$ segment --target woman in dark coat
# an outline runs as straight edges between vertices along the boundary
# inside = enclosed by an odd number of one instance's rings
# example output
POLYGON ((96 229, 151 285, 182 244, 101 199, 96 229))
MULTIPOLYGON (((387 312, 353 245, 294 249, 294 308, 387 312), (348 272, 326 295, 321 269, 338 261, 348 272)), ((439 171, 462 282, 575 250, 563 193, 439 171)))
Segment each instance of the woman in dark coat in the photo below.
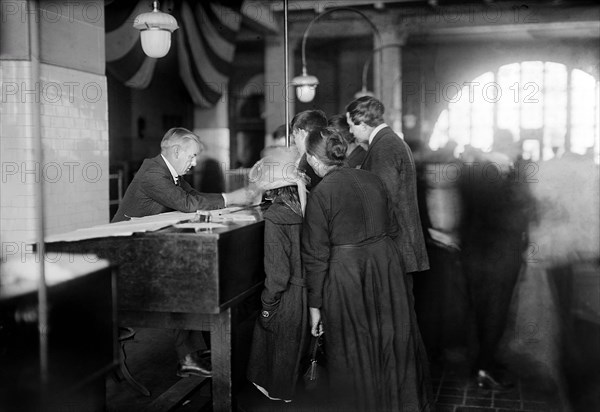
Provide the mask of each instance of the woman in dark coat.
POLYGON ((404 273, 398 250, 393 238, 399 230, 383 182, 375 175, 366 171, 343 167, 347 145, 335 129, 328 128, 323 131, 310 133, 307 140, 307 158, 312 167, 323 179, 313 191, 308 199, 302 236, 302 255, 307 281, 311 332, 315 337, 324 332, 325 349, 333 405, 342 410, 379 411, 429 411, 428 386, 423 368, 416 356, 418 346, 421 342, 412 319, 404 273))
POLYGON ((309 331, 305 282, 301 265, 300 244, 302 224, 302 217, 306 196, 304 186, 297 174, 295 162, 300 157, 296 148, 287 149, 283 147, 271 152, 254 166, 250 173, 250 181, 263 190, 267 190, 267 194, 272 200, 272 204, 264 214, 265 226, 264 251, 264 266, 266 275, 265 286, 261 296, 262 310, 255 326, 247 375, 249 380, 266 396, 273 400, 292 401, 299 371, 300 361, 304 354, 309 331))

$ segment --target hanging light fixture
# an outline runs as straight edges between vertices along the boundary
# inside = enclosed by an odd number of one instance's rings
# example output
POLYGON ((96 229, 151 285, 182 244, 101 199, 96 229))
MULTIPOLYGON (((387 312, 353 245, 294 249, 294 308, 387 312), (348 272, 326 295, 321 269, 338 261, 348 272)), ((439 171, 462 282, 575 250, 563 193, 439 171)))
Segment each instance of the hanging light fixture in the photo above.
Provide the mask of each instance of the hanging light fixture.
POLYGON ((303 75, 295 77, 292 81, 292 85, 296 86, 296 95, 298 99, 302 102, 306 103, 310 102, 314 99, 316 92, 316 88, 319 83, 318 79, 314 76, 308 74, 304 63, 303 65, 302 74, 303 75))
POLYGON ((361 90, 355 93, 354 97, 357 98, 368 96, 373 97, 374 93, 368 90, 367 87, 367 76, 369 67, 372 60, 373 56, 374 53, 380 49, 379 48, 375 49, 374 49, 372 53, 369 57, 365 63, 363 67, 362 78, 362 86, 361 90))
POLYGON ((305 54, 306 42, 308 35, 310 29, 315 22, 323 16, 335 11, 344 10, 357 13, 368 22, 380 45, 381 43, 381 36, 378 30, 371 20, 363 13, 356 9, 348 7, 337 7, 322 12, 315 17, 309 24, 303 33, 302 46, 301 50, 302 54, 302 75, 294 77, 292 83, 296 88, 296 95, 299 100, 304 103, 311 102, 315 96, 317 87, 319 83, 318 79, 314 76, 308 74, 306 67, 306 58, 305 54))
POLYGON ((306 42, 310 28, 315 21, 323 15, 323 13, 321 13, 311 21, 303 33, 302 46, 301 50, 302 54, 302 75, 293 78, 292 83, 296 88, 296 95, 299 100, 304 103, 310 102, 314 99, 316 92, 316 88, 319 83, 318 79, 314 76, 308 75, 306 67, 306 56, 305 54, 306 42))
POLYGON ((141 37, 142 49, 147 56, 154 58, 160 58, 165 56, 169 51, 171 43, 171 33, 178 28, 177 22, 175 18, 169 14, 159 11, 159 1, 153 1, 153 11, 141 14, 136 17, 134 21, 133 27, 141 31, 141 37))
POLYGON ((366 96, 374 97, 374 93, 368 90, 364 84, 360 91, 356 92, 354 96, 355 99, 358 98, 366 96))
POLYGON ((375 53, 377 53, 386 48, 401 48, 403 44, 390 44, 382 46, 373 49, 371 54, 365 63, 364 63, 362 75, 362 86, 361 90, 355 93, 354 97, 359 98, 365 96, 369 96, 373 97, 375 94, 367 89, 367 77, 369 68, 372 60, 375 53))

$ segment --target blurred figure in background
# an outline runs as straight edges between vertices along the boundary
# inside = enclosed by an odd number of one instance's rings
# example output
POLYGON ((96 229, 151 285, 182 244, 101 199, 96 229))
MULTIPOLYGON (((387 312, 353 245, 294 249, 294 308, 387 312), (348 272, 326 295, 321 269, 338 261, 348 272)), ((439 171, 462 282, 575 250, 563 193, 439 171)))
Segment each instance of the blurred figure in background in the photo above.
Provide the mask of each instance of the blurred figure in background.
MULTIPOLYGON (((274 146, 286 146, 286 125, 282 124, 275 129, 272 134, 273 143, 271 144, 274 146)), ((292 139, 291 144, 292 146, 294 143, 292 139)))
MULTIPOLYGON (((272 136, 271 143, 267 146, 261 151, 261 158, 268 156, 272 153, 276 154, 279 153, 279 148, 286 146, 286 125, 282 124, 273 131, 272 136)), ((294 146, 295 144, 293 137, 290 130, 289 134, 290 138, 290 147, 294 146)))
POLYGON ((508 313, 514 288, 523 262, 522 256, 528 245, 527 231, 530 217, 531 198, 526 184, 514 166, 518 153, 518 147, 508 130, 498 130, 494 137, 493 151, 486 153, 472 150, 465 153, 467 158, 459 182, 459 187, 462 204, 462 217, 460 225, 461 262, 467 286, 471 312, 474 317, 477 350, 473 368, 478 387, 499 390, 511 388, 512 384, 503 367, 496 359, 497 348, 506 326, 508 313))
POLYGON ((514 341, 511 349, 520 355, 518 365, 555 383, 554 388, 565 389, 572 404, 568 410, 583 411, 600 410, 600 398, 597 391, 600 386, 599 362, 597 340, 589 338, 597 335, 597 324, 586 319, 596 319, 600 313, 598 303, 600 276, 600 169, 589 148, 587 154, 578 154, 568 151, 561 156, 535 164, 524 170, 524 177, 531 181, 532 193, 536 203, 536 218, 530 225, 526 267, 520 279, 515 301, 516 316, 514 330, 527 331, 530 325, 543 325, 533 337, 543 332, 544 339, 529 340, 525 339, 514 341))
POLYGON ((539 163, 539 168, 524 171, 525 178, 534 179, 536 184, 531 187, 537 203, 538 214, 536 222, 532 226, 531 237, 540 245, 544 245, 536 256, 549 264, 560 265, 568 264, 581 259, 598 259, 600 254, 600 217, 598 213, 600 200, 600 191, 598 165, 594 162, 593 155, 587 154, 583 155, 567 152, 561 157, 539 163))
POLYGON ((226 191, 224 171, 224 164, 221 163, 216 159, 207 154, 207 148, 205 143, 201 142, 202 150, 198 156, 197 163, 193 170, 193 185, 199 192, 206 193, 221 193, 226 191))

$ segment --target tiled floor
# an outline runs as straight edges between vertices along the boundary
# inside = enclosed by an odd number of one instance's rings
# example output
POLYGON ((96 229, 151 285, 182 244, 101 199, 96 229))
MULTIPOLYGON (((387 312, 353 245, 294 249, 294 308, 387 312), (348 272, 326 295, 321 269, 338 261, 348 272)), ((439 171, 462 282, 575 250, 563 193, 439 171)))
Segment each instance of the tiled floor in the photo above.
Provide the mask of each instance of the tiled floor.
MULTIPOLYGON (((520 378, 515 378, 515 387, 508 391, 495 391, 479 389, 471 378, 463 370, 460 366, 449 366, 443 369, 432 370, 432 379, 435 401, 435 411, 440 412, 507 412, 511 411, 524 412, 565 412, 571 409, 562 403, 556 391, 543 390, 538 383, 530 379, 520 378)), ((246 392, 241 394, 240 401, 241 405, 240 409, 245 412, 306 411, 325 410, 315 406, 307 399, 307 395, 300 393, 299 398, 291 404, 285 405, 281 403, 268 401, 256 393, 249 393, 250 389, 246 388, 246 392)))
MULTIPOLYGON (((571 409, 563 403, 558 395, 559 391, 531 378, 515 377, 515 388, 506 392, 484 390, 478 389, 463 366, 457 364, 448 364, 444 367, 432 367, 432 380, 437 412, 497 412, 520 411, 567 412, 571 409)), ((179 379, 175 375, 175 355, 172 346, 172 335, 167 331, 147 329, 138 329, 135 339, 128 344, 128 361, 131 371, 138 380, 145 384, 152 393, 151 397, 146 397, 135 391, 125 382, 117 382, 111 378, 107 381, 108 412, 115 412, 140 410, 179 379)), ((315 394, 306 394, 301 392, 296 400, 290 404, 268 400, 247 383, 241 387, 235 395, 239 411, 248 412, 269 412, 284 411, 297 412, 304 411, 309 412, 322 411, 313 402, 315 394)), ((210 407, 202 409, 206 396, 211 392, 209 383, 180 406, 175 411, 209 411, 210 407)))
POLYGON ((513 389, 506 391, 492 391, 478 388, 473 380, 458 368, 446 367, 443 371, 437 372, 433 371, 433 384, 437 412, 497 412, 516 411, 523 412, 528 411, 560 412, 567 410, 555 392, 541 390, 535 381, 517 377, 513 389))

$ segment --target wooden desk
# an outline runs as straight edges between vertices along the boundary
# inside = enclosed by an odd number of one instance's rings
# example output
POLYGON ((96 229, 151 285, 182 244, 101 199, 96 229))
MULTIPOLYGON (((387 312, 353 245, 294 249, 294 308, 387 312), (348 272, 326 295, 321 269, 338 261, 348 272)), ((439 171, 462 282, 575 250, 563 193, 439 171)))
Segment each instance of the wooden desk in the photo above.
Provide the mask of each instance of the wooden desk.
POLYGON ((40 334, 38 326, 37 266, 30 254, 31 262, 20 259, 2 266, 4 281, 8 277, 6 271, 23 271, 23 280, 0 288, 0 410, 7 412, 31 410, 50 412, 67 411, 105 411, 105 376, 117 367, 116 348, 116 313, 114 287, 114 272, 106 261, 91 262, 74 255, 66 259, 47 259, 46 266, 48 327, 45 331, 46 345, 40 345, 40 334))
MULTIPOLYGON (((93 253, 118 266, 117 286, 118 296, 118 320, 120 325, 138 327, 199 330, 210 331, 213 374, 212 383, 213 411, 232 411, 232 309, 262 287, 264 279, 263 257, 264 223, 259 214, 257 222, 229 223, 227 227, 199 233, 187 232, 171 228, 151 233, 137 234, 130 237, 117 237, 47 244, 47 251, 74 253, 93 253)), ((162 410, 168 409, 165 403, 179 402, 177 393, 188 390, 193 378, 185 378, 155 401, 151 409, 162 410)))

